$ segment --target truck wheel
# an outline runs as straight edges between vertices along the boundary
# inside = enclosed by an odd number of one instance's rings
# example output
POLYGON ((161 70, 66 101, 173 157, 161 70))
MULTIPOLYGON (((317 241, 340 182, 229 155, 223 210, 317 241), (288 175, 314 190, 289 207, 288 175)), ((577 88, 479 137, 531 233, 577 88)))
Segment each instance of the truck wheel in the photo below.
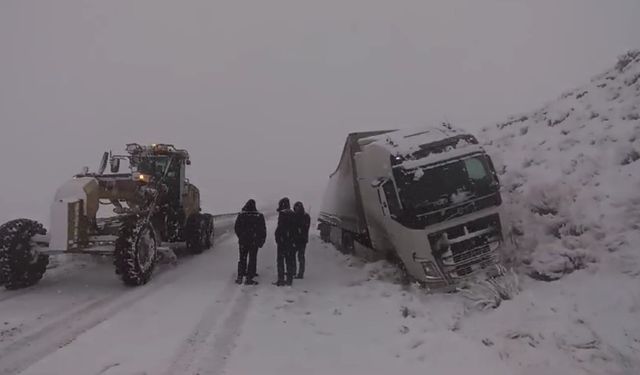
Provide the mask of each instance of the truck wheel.
POLYGON ((114 262, 116 269, 116 273, 120 275, 125 285, 136 286, 147 283, 151 277, 158 258, 157 241, 155 230, 149 223, 139 222, 135 220, 126 220, 122 225, 115 245, 114 262))
POLYGON ((345 254, 353 254, 355 251, 355 243, 353 237, 351 233, 346 231, 342 231, 341 251, 345 254))
POLYGON ((206 215, 199 214, 191 215, 187 221, 185 230, 186 244, 188 250, 194 254, 199 254, 210 247, 210 239, 212 230, 212 226, 210 225, 206 215))
POLYGON ((331 227, 325 224, 320 224, 319 229, 320 233, 320 237, 322 241, 326 243, 330 242, 330 237, 331 227))
POLYGON ((400 260, 399 261, 398 266, 399 270, 398 281, 401 285, 406 286, 410 285, 413 279, 410 275, 404 263, 400 260))
POLYGON ((42 235, 46 234, 46 230, 43 225, 35 221, 26 219, 18 219, 6 223, 0 226, 0 281, 4 281, 5 289, 15 289, 27 287, 36 284, 43 276, 49 261, 49 257, 34 250, 31 241, 34 235, 38 234, 42 235))
POLYGON ((385 256, 385 260, 398 268, 398 275, 397 280, 401 285, 406 286, 410 285, 412 283, 413 279, 409 274, 407 269, 404 263, 401 259, 396 253, 392 251, 388 251, 385 256))

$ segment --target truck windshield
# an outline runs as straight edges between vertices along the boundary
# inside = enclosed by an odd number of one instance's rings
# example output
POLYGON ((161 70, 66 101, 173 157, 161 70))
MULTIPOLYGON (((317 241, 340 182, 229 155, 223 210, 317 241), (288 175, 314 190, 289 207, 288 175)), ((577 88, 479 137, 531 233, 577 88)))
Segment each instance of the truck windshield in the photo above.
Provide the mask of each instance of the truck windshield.
POLYGON ((496 192, 498 187, 489 163, 484 155, 477 155, 472 157, 461 159, 433 167, 427 167, 410 170, 399 168, 394 169, 398 184, 399 195, 407 215, 418 215, 438 210, 461 203, 496 192))

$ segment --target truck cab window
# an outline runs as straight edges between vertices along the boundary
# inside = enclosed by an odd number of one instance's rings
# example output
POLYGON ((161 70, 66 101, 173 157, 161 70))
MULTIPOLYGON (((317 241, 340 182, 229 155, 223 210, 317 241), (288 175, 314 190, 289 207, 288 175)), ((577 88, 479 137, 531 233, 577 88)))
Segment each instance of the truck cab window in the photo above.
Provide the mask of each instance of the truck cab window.
POLYGON ((389 180, 382 185, 389 208, 389 211, 391 216, 396 218, 400 217, 401 212, 401 208, 393 181, 389 180))
POLYGON ((468 176, 472 180, 481 180, 487 177, 486 169, 481 160, 477 158, 470 158, 464 160, 465 166, 468 176))

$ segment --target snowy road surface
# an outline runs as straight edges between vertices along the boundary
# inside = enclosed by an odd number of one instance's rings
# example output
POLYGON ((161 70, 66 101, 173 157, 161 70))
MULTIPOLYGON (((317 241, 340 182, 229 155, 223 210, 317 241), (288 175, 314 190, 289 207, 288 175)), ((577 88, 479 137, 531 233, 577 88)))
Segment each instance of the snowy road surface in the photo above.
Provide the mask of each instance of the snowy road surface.
MULTIPOLYGON (((131 289, 120 285, 107 261, 46 278, 37 286, 24 291, 0 293, 0 322, 3 326, 0 338, 0 374, 246 374, 327 373, 328 369, 342 373, 389 373, 400 366, 422 368, 428 358, 407 359, 402 351, 406 348, 437 344, 410 340, 399 346, 397 338, 407 336, 395 322, 401 317, 400 307, 392 294, 400 291, 385 291, 374 285, 366 285, 367 274, 360 269, 350 273, 347 259, 313 240, 309 250, 309 269, 306 279, 295 283, 293 287, 278 289, 270 284, 274 279, 275 245, 269 241, 259 254, 260 286, 238 286, 233 282, 237 256, 235 238, 227 234, 220 238, 214 249, 201 255, 182 259, 177 268, 163 267, 147 286, 131 289)), ((438 354, 434 356, 432 365, 438 366, 438 354)), ((270 234, 275 229, 270 221, 270 234)))
MULTIPOLYGON (((521 323, 535 319, 545 327, 544 320, 559 321, 555 318, 532 313, 530 308, 544 291, 532 290, 489 314, 466 314, 460 295, 429 295, 391 283, 387 275, 392 269, 379 263, 366 264, 337 253, 312 236, 308 251, 308 272, 305 280, 296 280, 292 288, 277 288, 270 284, 275 278, 274 222, 270 220, 268 244, 259 252, 260 286, 238 286, 234 282, 237 253, 235 238, 229 234, 221 235, 213 249, 198 256, 182 258, 179 265, 162 267, 148 285, 126 289, 115 277, 110 262, 88 262, 69 270, 49 275, 36 287, 16 292, 0 291, 0 374, 132 375, 197 374, 386 374, 398 372, 405 374, 509 374, 584 373, 585 364, 572 358, 570 335, 566 336, 564 352, 540 333, 528 329, 521 323)), ((557 299, 550 302, 566 320, 577 306, 565 306, 557 299)), ((585 336, 582 352, 600 353, 597 343, 585 336)), ((560 320, 560 326, 548 326, 561 334, 564 321, 560 320)), ((545 305, 546 316, 552 314, 545 305)))

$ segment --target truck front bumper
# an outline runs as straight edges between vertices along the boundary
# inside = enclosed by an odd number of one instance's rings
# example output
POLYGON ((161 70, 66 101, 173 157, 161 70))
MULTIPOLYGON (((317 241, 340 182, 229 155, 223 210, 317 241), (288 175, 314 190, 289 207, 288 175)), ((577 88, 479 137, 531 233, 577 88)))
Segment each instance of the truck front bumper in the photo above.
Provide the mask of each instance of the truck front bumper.
POLYGON ((440 258, 434 257, 424 258, 413 254, 413 260, 421 265, 425 275, 421 281, 432 287, 457 285, 467 280, 475 278, 483 274, 488 277, 497 276, 500 272, 500 263, 498 254, 502 241, 482 245, 454 255, 449 252, 444 255, 440 258))

